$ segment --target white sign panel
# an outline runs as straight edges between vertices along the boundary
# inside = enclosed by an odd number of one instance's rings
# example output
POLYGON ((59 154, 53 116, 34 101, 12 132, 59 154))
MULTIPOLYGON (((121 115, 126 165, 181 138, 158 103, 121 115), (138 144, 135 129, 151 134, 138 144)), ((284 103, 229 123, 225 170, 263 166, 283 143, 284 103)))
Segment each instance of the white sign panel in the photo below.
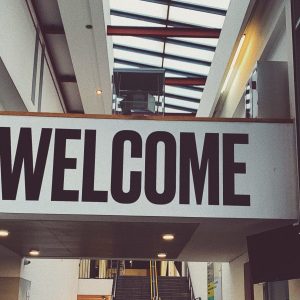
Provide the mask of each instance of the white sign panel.
POLYGON ((13 213, 69 215, 126 216, 236 218, 297 219, 297 176, 294 131, 294 124, 288 123, 219 122, 195 121, 170 121, 107 119, 18 116, 10 116, 2 115, 0 119, 0 154, 1 158, 0 213, 13 213))

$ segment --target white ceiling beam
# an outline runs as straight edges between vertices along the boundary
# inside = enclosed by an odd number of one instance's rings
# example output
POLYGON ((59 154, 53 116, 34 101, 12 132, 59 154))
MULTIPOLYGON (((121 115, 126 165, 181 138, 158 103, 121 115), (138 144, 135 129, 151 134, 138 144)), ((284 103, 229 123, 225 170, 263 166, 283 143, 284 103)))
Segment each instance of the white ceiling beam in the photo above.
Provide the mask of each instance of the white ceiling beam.
POLYGON ((112 91, 111 80, 112 72, 111 45, 108 45, 106 37, 106 22, 108 22, 107 15, 109 12, 109 8, 106 4, 102 5, 102 1, 90 0, 83 1, 81 0, 58 0, 59 7, 69 48, 72 61, 83 106, 85 113, 111 114, 112 100, 112 91), (98 88, 104 92, 100 95, 95 95, 98 88), (85 25, 92 25, 92 29, 87 29, 85 25), (103 6, 108 11, 104 11, 103 6))

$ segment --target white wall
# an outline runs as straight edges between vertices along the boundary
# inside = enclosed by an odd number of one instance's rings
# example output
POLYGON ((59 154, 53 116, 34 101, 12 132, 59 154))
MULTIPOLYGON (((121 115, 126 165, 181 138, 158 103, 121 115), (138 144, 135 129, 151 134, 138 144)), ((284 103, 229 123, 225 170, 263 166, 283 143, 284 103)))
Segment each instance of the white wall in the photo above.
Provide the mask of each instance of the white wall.
POLYGON ((79 260, 75 259, 30 259, 31 263, 23 268, 21 275, 20 276, 32 282, 31 283, 30 300, 76 300, 77 298, 79 264, 79 260))
MULTIPOLYGON (((35 29, 26 4, 26 1, 20 0, 1 0, 0 5, 0 56, 12 80, 28 111, 37 111, 37 100, 34 105, 31 100, 32 83, 33 75, 34 57, 36 34, 35 29)), ((42 98, 45 110, 51 112, 61 112, 62 110, 58 96, 55 90, 54 84, 49 74, 49 70, 45 61, 45 63, 42 98)), ((38 80, 37 82, 37 90, 38 88, 38 80)), ((37 75, 39 77, 39 71, 37 75)))
POLYGON ((300 298, 300 279, 297 279, 293 280, 289 280, 289 300, 299 300, 300 298))
POLYGON ((222 288, 223 300, 241 300, 245 299, 244 286, 244 263, 248 262, 248 257, 247 252, 229 263, 222 263, 222 288))
POLYGON ((263 53, 269 60, 279 59, 287 61, 290 57, 289 52, 292 52, 292 48, 289 40, 285 33, 285 26, 282 27, 281 20, 285 21, 285 1, 279 0, 273 0, 272 3, 266 2, 257 2, 260 4, 271 4, 266 7, 260 7, 245 30, 246 36, 244 44, 237 61, 236 68, 232 75, 228 89, 224 95, 225 101, 222 107, 218 113, 218 116, 227 117, 232 117, 237 107, 244 92, 246 84, 251 74, 255 67, 256 62, 260 59, 263 53), (269 51, 267 55, 263 52, 268 45, 269 43, 269 51), (278 35, 277 32, 280 29, 281 31, 278 35), (270 46, 269 41, 273 41, 270 46))
POLYGON ((254 287, 254 300, 264 300, 263 297, 263 284, 255 284, 254 287))
POLYGON ((206 300, 207 298, 207 262, 188 262, 188 265, 192 282, 192 284, 194 292, 194 295, 197 299, 197 297, 201 297, 202 300, 206 300))
POLYGON ((78 295, 111 295, 113 282, 113 279, 79 279, 78 284, 78 295))

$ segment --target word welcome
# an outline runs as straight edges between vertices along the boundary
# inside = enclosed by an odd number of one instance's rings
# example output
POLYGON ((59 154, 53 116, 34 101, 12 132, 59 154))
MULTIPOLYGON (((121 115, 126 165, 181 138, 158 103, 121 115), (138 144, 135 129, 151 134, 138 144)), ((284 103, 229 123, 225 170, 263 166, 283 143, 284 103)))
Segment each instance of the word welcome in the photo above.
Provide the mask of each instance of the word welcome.
POLYGON ((246 174, 246 162, 235 162, 234 152, 235 146, 239 144, 248 145, 248 134, 223 133, 203 133, 201 146, 197 145, 195 132, 180 132, 180 139, 176 140, 172 133, 165 131, 154 131, 144 138, 135 130, 122 130, 117 132, 110 141, 96 141, 96 130, 62 129, 42 128, 40 133, 37 154, 33 156, 33 148, 32 129, 21 127, 19 134, 14 159, 12 155, 11 134, 11 127, 0 127, 1 191, 3 200, 16 200, 22 169, 24 174, 25 194, 25 200, 32 201, 38 201, 41 197, 41 192, 47 160, 51 160, 52 172, 52 181, 43 183, 51 186, 50 201, 108 202, 108 191, 115 202, 126 204, 132 204, 140 199, 143 187, 145 196, 149 202, 159 205, 167 204, 173 201, 177 190, 179 191, 179 204, 188 205, 191 201, 191 179, 193 182, 193 186, 196 204, 201 205, 206 181, 208 186, 208 205, 220 205, 220 168, 223 173, 222 204, 233 206, 250 206, 250 195, 235 194, 235 174, 246 174), (100 172, 111 173, 110 187, 105 190, 95 190, 96 154, 97 149, 96 145, 102 142, 111 142, 111 170, 100 170, 100 172), (65 171, 82 167, 82 174, 81 187, 76 186, 72 189, 64 189, 65 171), (66 150, 69 140, 80 140, 83 144, 83 166, 78 166, 76 157, 67 157, 66 150), (125 143, 130 143, 131 147, 129 159, 142 159, 144 168, 124 172, 125 154, 124 148, 125 143), (158 192, 157 183, 158 165, 157 161, 159 144, 164 146, 164 174, 163 191, 158 192), (124 191, 123 182, 125 175, 130 180, 129 190, 124 191), (48 157, 51 139, 54 139, 53 157, 48 157), (222 141, 222 163, 220 159, 220 141, 222 141), (176 165, 179 160, 179 166, 176 165))

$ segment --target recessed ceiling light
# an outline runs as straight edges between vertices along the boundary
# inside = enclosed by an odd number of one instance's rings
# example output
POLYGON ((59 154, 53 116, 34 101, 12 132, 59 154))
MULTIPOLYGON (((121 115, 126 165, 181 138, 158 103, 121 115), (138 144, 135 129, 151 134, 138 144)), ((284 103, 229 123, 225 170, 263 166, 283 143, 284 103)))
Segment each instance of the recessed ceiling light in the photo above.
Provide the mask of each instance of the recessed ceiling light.
POLYGON ((164 240, 169 241, 173 240, 174 238, 174 234, 168 233, 167 234, 163 234, 162 237, 164 240))
POLYGON ((102 90, 98 89, 96 91, 96 95, 100 95, 104 92, 102 90))
POLYGON ((167 254, 163 252, 159 253, 157 255, 158 258, 166 258, 167 254))
POLYGON ((33 249, 29 251, 29 255, 32 256, 39 256, 40 255, 40 251, 35 249, 33 249))
POLYGON ((9 231, 5 230, 0 230, 0 237, 7 237, 9 235, 9 231))

